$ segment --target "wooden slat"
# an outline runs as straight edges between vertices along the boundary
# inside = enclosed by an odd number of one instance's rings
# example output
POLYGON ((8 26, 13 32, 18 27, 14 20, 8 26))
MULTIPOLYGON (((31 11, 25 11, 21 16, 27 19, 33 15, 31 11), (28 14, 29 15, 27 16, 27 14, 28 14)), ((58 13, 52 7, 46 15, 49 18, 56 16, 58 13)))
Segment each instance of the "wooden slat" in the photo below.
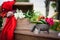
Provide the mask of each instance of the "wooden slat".
MULTIPOLYGON (((48 35, 47 32, 42 32, 38 34, 35 34, 35 33, 28 30, 19 30, 17 31, 16 29, 15 34, 16 35, 22 35, 26 36, 35 37, 38 38, 36 37, 42 38, 40 37, 50 39, 52 39, 50 40, 55 39, 60 40, 60 37, 58 37, 58 32, 54 32, 54 31, 49 33, 48 35)), ((18 39, 19 36, 15 37, 17 36, 14 37, 18 39)), ((23 37, 22 36, 22 38, 23 38, 23 37)), ((34 38, 34 39, 35 39, 36 38, 34 38)))

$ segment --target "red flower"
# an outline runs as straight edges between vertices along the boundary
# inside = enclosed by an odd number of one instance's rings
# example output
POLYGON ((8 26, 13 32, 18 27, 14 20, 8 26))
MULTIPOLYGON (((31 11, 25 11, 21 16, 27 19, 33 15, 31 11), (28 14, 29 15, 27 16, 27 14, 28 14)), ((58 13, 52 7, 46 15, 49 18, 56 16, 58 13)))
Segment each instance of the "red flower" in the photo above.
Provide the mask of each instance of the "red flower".
POLYGON ((51 27, 54 23, 54 22, 52 18, 46 18, 45 20, 51 27))

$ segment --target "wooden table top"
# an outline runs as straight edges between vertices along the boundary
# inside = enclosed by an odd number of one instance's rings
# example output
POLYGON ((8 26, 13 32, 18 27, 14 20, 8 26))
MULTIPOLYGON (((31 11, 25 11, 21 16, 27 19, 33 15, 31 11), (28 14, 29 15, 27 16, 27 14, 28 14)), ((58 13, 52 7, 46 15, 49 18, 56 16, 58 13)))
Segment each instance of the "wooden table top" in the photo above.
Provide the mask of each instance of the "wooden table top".
POLYGON ((15 34, 20 34, 32 36, 36 37, 40 37, 51 38, 55 38, 53 39, 57 38, 55 39, 60 39, 60 36, 58 36, 58 33, 60 33, 55 31, 49 30, 49 34, 46 32, 40 32, 38 35, 38 31, 35 30, 34 32, 31 32, 31 28, 32 30, 34 23, 33 25, 28 21, 30 20, 24 19, 20 19, 22 20, 18 19, 17 23, 17 27, 15 31, 15 34))
POLYGON ((17 34, 20 34, 32 36, 39 37, 50 38, 56 39, 60 39, 59 35, 58 37, 58 32, 56 32, 50 31, 49 35, 47 32, 42 32, 38 34, 37 34, 33 32, 30 31, 32 30, 28 30, 24 29, 25 30, 20 29, 22 30, 15 30, 16 35, 17 34))

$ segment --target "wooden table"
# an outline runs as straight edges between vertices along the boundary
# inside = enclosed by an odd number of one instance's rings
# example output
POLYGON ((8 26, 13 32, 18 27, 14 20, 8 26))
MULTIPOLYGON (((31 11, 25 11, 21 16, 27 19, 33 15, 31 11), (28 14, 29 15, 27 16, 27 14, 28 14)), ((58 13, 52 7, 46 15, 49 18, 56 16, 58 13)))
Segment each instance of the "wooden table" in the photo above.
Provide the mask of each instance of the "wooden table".
POLYGON ((17 40, 60 40, 60 37, 58 36, 58 32, 52 31, 50 29, 49 33, 50 31, 49 35, 47 32, 40 32, 39 34, 35 34, 38 32, 37 31, 33 32, 31 32, 31 28, 32 28, 34 24, 33 25, 28 21, 30 20, 24 19, 18 19, 17 22, 17 26, 15 31, 14 32, 14 39, 17 40))
POLYGON ((60 37, 58 36, 58 32, 50 32, 48 35, 47 32, 43 32, 42 34, 42 32, 38 34, 34 34, 36 33, 29 31, 31 30, 16 30, 15 33, 15 40, 60 40, 60 37))
POLYGON ((31 32, 31 30, 34 24, 33 25, 28 21, 30 20, 24 19, 18 19, 17 24, 17 26, 15 32, 15 40, 60 40, 60 37, 58 36, 58 32, 52 31, 53 30, 48 31, 51 32, 49 34, 46 32, 39 32, 41 33, 37 34, 36 35, 37 31, 33 32, 31 32))

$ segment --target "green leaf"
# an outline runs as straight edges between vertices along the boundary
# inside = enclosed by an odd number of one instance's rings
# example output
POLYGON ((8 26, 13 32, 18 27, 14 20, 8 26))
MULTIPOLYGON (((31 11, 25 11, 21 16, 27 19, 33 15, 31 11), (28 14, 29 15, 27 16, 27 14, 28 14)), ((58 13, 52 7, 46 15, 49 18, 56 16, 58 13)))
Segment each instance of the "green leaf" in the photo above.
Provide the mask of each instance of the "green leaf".
POLYGON ((33 16, 33 12, 28 10, 25 14, 26 19, 27 18, 31 18, 33 16))
POLYGON ((39 20, 43 23, 41 24, 47 24, 45 20, 43 19, 39 20))
POLYGON ((52 25, 50 29, 57 31, 56 29, 60 23, 59 22, 55 22, 53 26, 52 25))

